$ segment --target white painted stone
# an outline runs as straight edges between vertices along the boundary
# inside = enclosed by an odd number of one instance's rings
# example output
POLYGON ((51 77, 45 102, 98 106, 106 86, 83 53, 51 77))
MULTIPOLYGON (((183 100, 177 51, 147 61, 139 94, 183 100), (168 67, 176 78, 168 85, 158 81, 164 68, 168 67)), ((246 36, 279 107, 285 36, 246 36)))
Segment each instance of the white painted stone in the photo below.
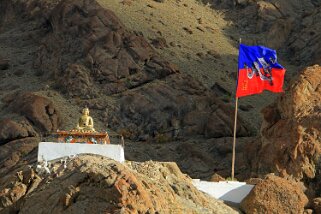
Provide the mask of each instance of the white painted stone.
POLYGON ((251 185, 244 183, 246 182, 227 181, 213 182, 201 181, 198 179, 194 179, 193 182, 194 185, 197 189, 206 193, 217 199, 219 199, 239 204, 250 192, 254 186, 255 185, 251 185))
POLYGON ((80 154, 95 154, 105 156, 120 162, 125 162, 124 152, 124 148, 120 145, 108 144, 94 144, 64 143, 44 142, 40 142, 38 149, 38 162, 55 160, 56 159, 68 156, 74 156, 80 154))

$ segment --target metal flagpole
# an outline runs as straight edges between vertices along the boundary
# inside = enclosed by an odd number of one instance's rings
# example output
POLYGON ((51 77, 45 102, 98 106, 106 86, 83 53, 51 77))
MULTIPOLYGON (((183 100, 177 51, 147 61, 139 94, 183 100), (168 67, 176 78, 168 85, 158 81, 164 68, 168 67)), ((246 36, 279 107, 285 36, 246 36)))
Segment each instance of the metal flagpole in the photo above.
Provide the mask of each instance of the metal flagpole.
MULTIPOLYGON (((231 177, 232 181, 234 180, 234 176, 235 160, 235 155, 236 139, 236 133, 237 121, 238 105, 238 97, 236 97, 235 107, 235 111, 234 126, 233 141, 232 158, 232 168, 231 177)), ((239 44, 241 44, 241 37, 239 40, 239 44)))

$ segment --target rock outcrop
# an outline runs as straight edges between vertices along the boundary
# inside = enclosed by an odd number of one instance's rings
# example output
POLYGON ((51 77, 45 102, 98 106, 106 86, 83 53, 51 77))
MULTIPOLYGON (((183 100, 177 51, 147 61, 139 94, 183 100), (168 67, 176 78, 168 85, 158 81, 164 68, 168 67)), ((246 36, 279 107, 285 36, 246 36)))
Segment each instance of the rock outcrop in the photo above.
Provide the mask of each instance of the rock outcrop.
POLYGON ((296 179, 308 178, 312 179, 316 177, 316 174, 320 166, 318 159, 321 153, 320 144, 321 140, 320 135, 321 125, 320 121, 321 117, 321 87, 320 83, 321 75, 321 67, 317 65, 306 69, 292 83, 285 94, 280 97, 277 102, 268 107, 263 110, 264 121, 261 128, 261 137, 260 148, 256 159, 258 173, 270 172, 274 172, 286 177, 290 176, 296 179))
POLYGON ((69 213, 92 212, 125 213, 237 213, 232 209, 221 202, 209 197, 195 189, 190 178, 182 174, 175 163, 164 163, 146 162, 142 163, 134 162, 130 162, 125 166, 112 160, 99 156, 84 155, 67 162, 66 166, 60 162, 55 163, 50 167, 51 171, 51 175, 44 175, 40 177, 32 171, 22 170, 16 178, 7 179, 7 185, 5 190, 0 191, 5 192, 1 198, 8 199, 6 203, 1 204, 2 208, 5 207, 4 211, 14 212, 19 210, 20 213, 49 213, 62 212, 69 213), (17 199, 14 205, 11 204, 12 198, 7 197, 17 192, 14 199, 17 199), (16 184, 10 186, 9 182, 16 184), (39 178, 43 180, 39 184, 39 178), (33 189, 29 188, 32 185, 33 189))
POLYGON ((37 136, 37 134, 34 130, 31 125, 24 121, 22 121, 18 123, 10 119, 2 119, 4 120, 0 120, 0 145, 7 143, 14 140, 29 137, 33 137, 37 136))
POLYGON ((19 169, 24 168, 28 164, 34 163, 36 161, 38 142, 39 144, 39 138, 35 137, 26 137, 28 138, 24 138, 11 141, 10 142, 6 144, 1 146, 0 153, 0 175, 2 176, 3 182, 7 176, 11 176, 13 172, 15 172, 19 169))
POLYGON ((34 171, 34 170, 29 168, 25 166, 21 170, 17 172, 16 176, 12 176, 10 173, 10 176, 5 176, 0 184, 1 187, 0 192, 0 211, 6 208, 8 209, 6 210, 12 210, 14 209, 9 207, 15 207, 16 204, 19 200, 27 195, 37 188, 40 183, 42 180, 34 171))
POLYGON ((62 1, 50 12, 46 28, 47 32, 41 42, 41 46, 38 52, 38 56, 35 62, 35 66, 46 76, 51 76, 59 81, 59 85, 65 88, 67 94, 71 96, 90 97, 96 97, 101 93, 109 95, 119 93, 131 88, 138 87, 148 82, 165 77, 178 72, 174 66, 167 62, 158 58, 151 45, 147 42, 143 36, 138 33, 134 33, 127 31, 123 25, 118 19, 113 12, 102 8, 95 0, 87 0, 79 1, 70 0, 66 1, 62 1))
POLYGON ((268 175, 267 178, 256 183, 256 185, 249 194, 249 195, 245 197, 241 203, 241 207, 244 212, 253 214, 266 213, 276 213, 280 214, 293 213, 303 213, 304 209, 308 202, 308 200, 299 185, 294 182, 275 176, 268 175))
POLYGON ((48 98, 33 94, 33 93, 18 92, 7 96, 2 100, 5 104, 7 109, 12 112, 20 115, 25 117, 33 126, 41 132, 44 133, 52 132, 57 130, 61 122, 60 115, 54 104, 48 98))

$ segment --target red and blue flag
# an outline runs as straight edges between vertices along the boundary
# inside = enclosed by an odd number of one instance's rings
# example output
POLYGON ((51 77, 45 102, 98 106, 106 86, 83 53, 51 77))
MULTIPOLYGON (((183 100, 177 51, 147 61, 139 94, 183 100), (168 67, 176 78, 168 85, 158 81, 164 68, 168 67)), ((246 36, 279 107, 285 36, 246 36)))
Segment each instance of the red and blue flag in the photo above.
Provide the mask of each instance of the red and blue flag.
POLYGON ((282 90, 284 80, 285 70, 277 61, 277 56, 276 51, 263 46, 247 46, 240 43, 238 66, 238 77, 237 86, 236 97, 246 96, 263 92, 263 90, 268 90, 276 93, 283 92, 283 88, 282 90))

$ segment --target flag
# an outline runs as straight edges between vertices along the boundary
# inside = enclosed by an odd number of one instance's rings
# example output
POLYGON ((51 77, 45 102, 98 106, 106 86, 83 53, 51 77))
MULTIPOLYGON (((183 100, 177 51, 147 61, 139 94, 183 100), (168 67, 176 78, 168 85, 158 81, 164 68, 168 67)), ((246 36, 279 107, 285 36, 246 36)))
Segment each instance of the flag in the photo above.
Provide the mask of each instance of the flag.
POLYGON ((284 80, 285 70, 277 61, 276 51, 263 46, 246 46, 240 43, 238 66, 238 75, 236 97, 246 96, 263 92, 263 90, 268 90, 276 93, 283 92, 283 88, 282 90, 284 80))

